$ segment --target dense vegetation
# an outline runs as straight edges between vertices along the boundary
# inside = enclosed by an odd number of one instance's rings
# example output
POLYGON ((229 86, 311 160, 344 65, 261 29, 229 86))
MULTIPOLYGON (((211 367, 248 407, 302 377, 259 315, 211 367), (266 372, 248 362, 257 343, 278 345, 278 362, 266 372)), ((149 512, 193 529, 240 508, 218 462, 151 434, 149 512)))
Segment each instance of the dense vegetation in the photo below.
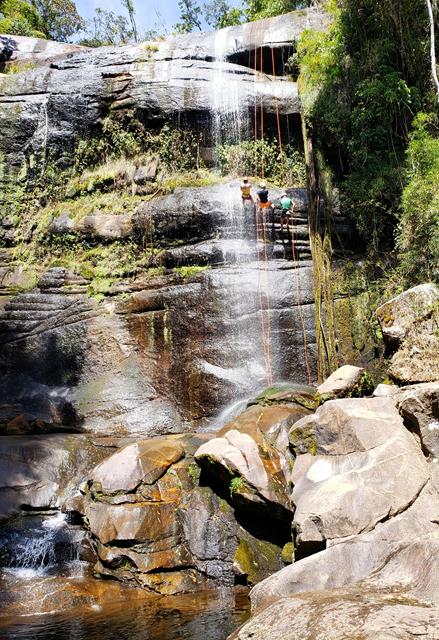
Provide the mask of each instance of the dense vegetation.
POLYGON ((381 253, 398 248, 398 276, 401 285, 438 278, 439 248, 437 227, 439 223, 438 193, 439 175, 438 152, 439 145, 436 112, 437 102, 430 75, 428 14, 424 0, 333 0, 327 5, 333 16, 333 25, 327 33, 305 32, 300 41, 295 62, 299 64, 301 91, 305 101, 306 118, 314 139, 330 166, 340 187, 342 209, 355 223, 365 247, 379 260, 381 253))

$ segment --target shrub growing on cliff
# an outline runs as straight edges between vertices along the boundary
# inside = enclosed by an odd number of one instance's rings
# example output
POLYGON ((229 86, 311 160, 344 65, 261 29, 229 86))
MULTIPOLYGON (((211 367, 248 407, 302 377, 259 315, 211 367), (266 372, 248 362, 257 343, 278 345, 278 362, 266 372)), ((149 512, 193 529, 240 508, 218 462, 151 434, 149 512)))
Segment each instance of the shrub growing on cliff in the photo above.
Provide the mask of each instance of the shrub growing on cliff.
POLYGON ((400 204, 406 178, 405 157, 413 115, 422 108, 430 109, 434 99, 431 89, 428 52, 429 38, 429 21, 424 0, 329 0, 326 4, 334 19, 327 33, 304 32, 298 44, 300 71, 299 83, 307 121, 315 141, 332 168, 340 188, 340 200, 343 211, 355 224, 366 247, 381 251, 393 248, 400 204))
POLYGON ((430 280, 439 282, 439 121, 437 115, 420 113, 415 120, 407 152, 407 173, 408 181, 403 191, 401 203, 401 217, 397 239, 397 244, 401 254, 401 272, 408 283, 418 280, 430 280))
POLYGON ((130 158, 146 152, 159 156, 162 164, 168 171, 178 173, 200 167, 200 159, 199 152, 200 142, 198 136, 192 131, 176 127, 166 124, 158 131, 149 130, 136 116, 131 110, 126 112, 111 114, 103 120, 100 131, 91 139, 85 139, 79 142, 75 154, 75 172, 80 172, 87 168, 96 166, 118 158, 130 158))
POLYGON ((303 155, 293 145, 287 145, 281 153, 277 139, 267 140, 247 141, 236 144, 221 145, 217 147, 217 155, 222 174, 240 176, 245 174, 252 175, 259 175, 262 170, 262 162, 263 160, 265 177, 280 185, 287 184, 291 186, 305 185, 306 179, 306 173, 303 155))

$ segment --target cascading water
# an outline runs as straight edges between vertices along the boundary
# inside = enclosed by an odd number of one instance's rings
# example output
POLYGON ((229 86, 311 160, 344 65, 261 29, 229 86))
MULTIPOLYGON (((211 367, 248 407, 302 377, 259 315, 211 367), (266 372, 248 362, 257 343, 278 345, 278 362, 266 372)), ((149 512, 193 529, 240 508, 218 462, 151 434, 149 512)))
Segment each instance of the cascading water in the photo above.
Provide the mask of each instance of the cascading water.
POLYGON ((239 68, 227 62, 226 53, 228 49, 228 40, 230 36, 230 27, 216 31, 215 42, 215 68, 212 87, 213 138, 216 145, 227 143, 238 143, 247 136, 249 124, 248 114, 243 108, 243 102, 241 98, 243 90, 243 85, 238 74, 239 68))
POLYGON ((66 514, 58 513, 56 515, 45 517, 29 516, 21 519, 3 530, 0 537, 0 565, 3 571, 17 578, 33 578, 50 574, 51 571, 67 567, 70 574, 76 575, 81 568, 80 553, 85 534, 82 528, 69 525, 66 514))
MULTIPOLYGON (((261 300, 266 302, 268 293, 261 294, 261 287, 269 288, 266 265, 258 260, 258 256, 263 256, 263 249, 256 238, 254 208, 250 206, 243 209, 238 181, 224 186, 222 203, 224 223, 220 231, 223 254, 228 267, 219 273, 212 272, 210 277, 213 288, 217 290, 222 298, 224 331, 224 337, 228 344, 222 368, 206 362, 204 366, 208 373, 215 374, 235 385, 243 394, 253 391, 266 383, 267 377, 267 364, 266 345, 261 330, 262 317, 261 300)), ((230 48, 229 44, 230 30, 226 28, 217 32, 215 38, 215 72, 212 84, 212 138, 216 146, 227 144, 238 144, 251 138, 251 121, 248 109, 249 99, 248 92, 255 91, 255 85, 241 81, 238 65, 227 62, 226 53, 230 48)))

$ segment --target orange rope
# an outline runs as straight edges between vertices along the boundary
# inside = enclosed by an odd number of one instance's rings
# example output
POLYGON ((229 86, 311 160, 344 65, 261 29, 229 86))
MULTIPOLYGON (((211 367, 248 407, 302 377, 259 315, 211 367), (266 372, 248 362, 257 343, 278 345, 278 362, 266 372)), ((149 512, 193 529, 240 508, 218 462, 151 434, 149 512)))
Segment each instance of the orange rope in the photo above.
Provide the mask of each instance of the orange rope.
MULTIPOLYGON (((257 78, 257 61, 258 57, 257 53, 257 49, 255 48, 255 82, 254 105, 254 139, 256 143, 258 136, 257 110, 257 84, 256 86, 257 78)), ((258 170, 258 156, 257 147, 255 143, 255 168, 254 175, 257 176, 258 170)))
MULTIPOLYGON (((298 274, 295 279, 296 283, 297 304, 298 308, 302 331, 304 348, 305 366, 306 364, 308 384, 311 384, 312 378, 311 374, 311 370, 308 357, 308 349, 303 311, 302 312, 301 297, 300 284, 298 274)), ((291 235, 292 253, 293 261, 297 262, 295 247, 294 224, 293 216, 292 214, 291 225, 291 235)))
MULTIPOLYGON (((264 351, 266 363, 266 369, 268 384, 272 385, 271 350, 270 342, 271 336, 271 315, 269 294, 268 267, 268 254, 267 249, 266 226, 265 209, 258 207, 261 214, 262 230, 262 236, 264 244, 265 287, 266 285, 265 299, 266 327, 264 326, 264 336, 265 340, 264 351)), ((261 91, 260 100, 260 113, 261 149, 261 177, 265 177, 264 135, 264 114, 263 95, 261 91)), ((260 71, 263 75, 263 48, 261 45, 260 50, 260 71)), ((262 292, 260 296, 262 321, 264 324, 264 310, 262 306, 262 292)), ((258 262, 259 260, 259 250, 258 252, 258 262)))
POLYGON ((267 341, 267 377, 269 381, 269 387, 272 383, 271 352, 271 313, 269 293, 269 277, 267 244, 266 229, 266 222, 265 207, 262 211, 262 225, 263 231, 264 253, 265 270, 266 288, 266 302, 267 324, 267 333, 266 337, 267 341))
POLYGON ((265 366, 267 379, 267 383, 270 387, 272 383, 270 357, 267 347, 267 338, 265 326, 264 311, 264 303, 262 295, 262 291, 260 277, 260 271, 259 267, 261 260, 259 245, 259 224, 258 219, 260 210, 257 206, 255 219, 256 223, 256 242, 258 265, 258 292, 261 317, 261 323, 263 343, 265 366))
MULTIPOLYGON (((261 143, 262 141, 261 150, 261 175, 263 179, 265 176, 265 168, 264 145, 264 121, 263 98, 263 94, 261 90, 260 101, 261 123, 261 143)), ((263 48, 261 45, 260 50, 260 68, 261 74, 263 74, 263 48)))
MULTIPOLYGON (((278 135, 278 140, 280 151, 281 156, 282 178, 283 182, 285 178, 285 161, 283 149, 282 137, 280 119, 279 99, 276 97, 276 112, 278 135)), ((272 73, 273 77, 276 77, 275 61, 274 54, 274 50, 275 49, 271 48, 272 66, 272 73)))

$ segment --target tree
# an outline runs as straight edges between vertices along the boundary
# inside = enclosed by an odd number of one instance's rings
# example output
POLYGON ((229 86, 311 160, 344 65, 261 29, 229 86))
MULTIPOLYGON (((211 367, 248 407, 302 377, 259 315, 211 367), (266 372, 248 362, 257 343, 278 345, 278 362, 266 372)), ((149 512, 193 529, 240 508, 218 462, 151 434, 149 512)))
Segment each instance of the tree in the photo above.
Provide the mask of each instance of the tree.
POLYGON ((240 9, 231 7, 226 0, 212 0, 209 2, 204 4, 204 14, 206 22, 214 29, 219 29, 230 26, 241 24, 243 14, 240 9))
POLYGON ((263 18, 276 16, 298 9, 304 8, 314 4, 312 0, 247 0, 245 12, 247 19, 251 21, 263 18))
POLYGON ((135 42, 138 42, 138 38, 137 27, 135 19, 135 11, 134 6, 132 0, 121 0, 122 5, 127 9, 129 16, 132 28, 133 37, 135 42))
POLYGON ((0 0, 0 33, 5 33, 13 35, 17 35, 43 38, 47 37, 41 29, 40 24, 40 17, 35 7, 25 0, 0 0))
POLYGON ((437 96, 439 102, 439 81, 437 73, 436 61, 435 44, 435 26, 434 19, 433 6, 431 0, 426 0, 428 13, 429 17, 430 27, 430 57, 432 76, 436 90, 437 96))
POLYGON ((46 37, 57 41, 66 42, 74 34, 81 30, 84 24, 83 20, 78 13, 75 5, 72 0, 29 0, 39 17, 39 27, 46 37))
POLYGON ((174 27, 175 31, 179 33, 187 33, 197 29, 201 31, 202 28, 200 19, 201 9, 195 0, 179 0, 178 5, 180 9, 180 21, 174 27))
POLYGON ((91 47, 106 46, 111 45, 115 46, 129 43, 133 38, 133 33, 126 17, 121 15, 117 15, 113 12, 99 8, 95 9, 94 16, 86 22, 85 33, 85 37, 81 39, 80 44, 91 47))

